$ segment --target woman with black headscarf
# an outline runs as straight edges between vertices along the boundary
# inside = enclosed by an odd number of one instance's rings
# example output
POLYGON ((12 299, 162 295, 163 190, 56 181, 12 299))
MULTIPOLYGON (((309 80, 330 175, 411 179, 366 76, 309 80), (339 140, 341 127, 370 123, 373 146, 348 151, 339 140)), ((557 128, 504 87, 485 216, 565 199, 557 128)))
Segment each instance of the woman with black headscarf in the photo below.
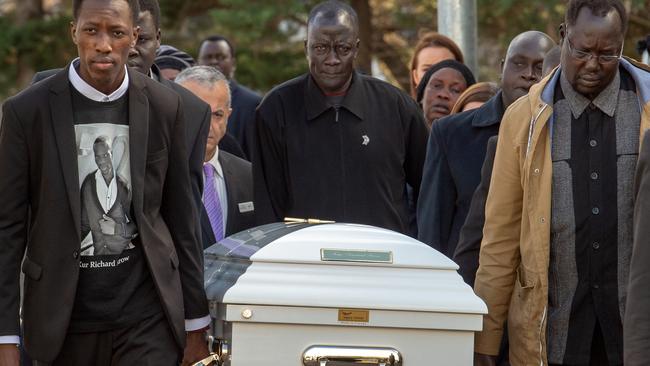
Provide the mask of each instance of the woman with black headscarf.
POLYGON ((417 88, 417 100, 423 110, 425 119, 429 127, 436 120, 442 117, 449 115, 459 96, 470 86, 476 82, 471 70, 463 64, 454 60, 444 60, 432 66, 427 71, 422 78, 417 88))

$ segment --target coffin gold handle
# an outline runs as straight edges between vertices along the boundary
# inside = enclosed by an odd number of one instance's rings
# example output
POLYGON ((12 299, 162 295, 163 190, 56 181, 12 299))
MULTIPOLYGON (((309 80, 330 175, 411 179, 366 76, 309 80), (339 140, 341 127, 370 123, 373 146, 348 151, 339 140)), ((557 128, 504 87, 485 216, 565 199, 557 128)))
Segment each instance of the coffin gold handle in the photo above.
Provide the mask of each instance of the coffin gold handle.
POLYGON ((403 361, 401 354, 396 349, 389 348, 351 347, 347 346, 310 346, 303 354, 303 366, 336 366, 359 365, 394 366, 401 366, 403 361))
POLYGON ((297 223, 318 224, 326 224, 335 223, 335 221, 316 219, 310 218, 304 219, 306 218, 299 218, 285 217, 284 220, 285 223, 297 223))

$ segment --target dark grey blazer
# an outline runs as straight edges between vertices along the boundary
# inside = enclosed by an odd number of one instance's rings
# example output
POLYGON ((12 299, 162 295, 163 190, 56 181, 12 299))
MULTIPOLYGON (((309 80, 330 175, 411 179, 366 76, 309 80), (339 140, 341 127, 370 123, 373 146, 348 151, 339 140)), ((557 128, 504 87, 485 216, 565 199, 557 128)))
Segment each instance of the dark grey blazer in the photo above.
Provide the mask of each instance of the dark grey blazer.
POLYGON ((646 132, 644 136, 641 150, 638 161, 635 182, 635 189, 636 195, 634 213, 634 241, 630 269, 627 300, 623 325, 624 329, 624 365, 629 366, 636 366, 647 365, 650 359, 650 240, 650 134, 646 132))
MULTIPOLYGON (((70 85, 67 68, 33 85, 5 102, 0 133, 0 257, 0 335, 19 335, 19 276, 21 260, 24 256, 22 270, 25 274, 23 305, 23 341, 28 354, 35 360, 49 362, 55 358, 61 348, 70 320, 79 273, 80 214, 81 204, 70 85)), ((138 72, 129 70, 130 83, 128 96, 133 213, 153 281, 159 291, 161 303, 179 347, 184 347, 185 339, 184 319, 200 318, 208 314, 208 306, 203 285, 202 256, 196 226, 197 219, 189 173, 181 100, 178 94, 138 72)))
MULTIPOLYGON (((255 226, 255 214, 253 202, 252 170, 250 162, 223 151, 219 151, 219 156, 218 158, 223 170, 226 185, 228 208, 228 213, 226 225, 225 236, 228 236, 255 226)), ((204 248, 209 247, 216 242, 209 219, 205 210, 202 210, 201 225, 202 223, 203 242, 204 248)))

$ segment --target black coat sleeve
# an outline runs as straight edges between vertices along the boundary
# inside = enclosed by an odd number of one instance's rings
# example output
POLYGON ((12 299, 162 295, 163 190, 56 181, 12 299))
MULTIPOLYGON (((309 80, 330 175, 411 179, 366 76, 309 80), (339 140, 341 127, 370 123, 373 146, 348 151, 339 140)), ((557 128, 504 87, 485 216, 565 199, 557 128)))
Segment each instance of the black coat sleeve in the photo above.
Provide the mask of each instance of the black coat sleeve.
POLYGON ((433 123, 427 149, 420 193, 417 205, 418 239, 444 254, 451 257, 452 253, 448 253, 448 242, 455 214, 457 194, 455 186, 448 163, 445 145, 438 123, 433 123))
POLYGON ((282 109, 278 98, 271 96, 265 99, 256 112, 256 146, 253 150, 253 190, 257 224, 264 224, 283 220, 291 204, 288 189, 286 161, 286 151, 283 136, 282 109))
MULTIPOLYGON (((187 149, 190 149, 189 156, 189 166, 194 204, 197 215, 196 226, 197 237, 203 242, 202 230, 200 218, 204 209, 202 200, 203 184, 203 163, 205 156, 205 150, 207 138, 209 132, 211 116, 211 111, 209 106, 205 104, 203 109, 201 121, 198 134, 195 135, 195 139, 187 149)), ((205 244, 203 243, 200 248, 202 250, 205 244)))
POLYGON ((29 200, 29 162, 27 144, 19 119, 12 107, 11 101, 5 101, 3 108, 3 116, 0 128, 0 250, 0 336, 20 335, 19 320, 20 288, 19 286, 20 266, 24 254, 26 243, 29 200))
POLYGON ((645 133, 637 167, 635 183, 636 198, 634 212, 634 240, 631 261, 624 323, 624 362, 626 366, 647 365, 650 358, 650 264, 650 207, 650 134, 645 133))
POLYGON ((412 189, 413 204, 417 204, 417 199, 420 192, 426 153, 428 136, 428 132, 422 112, 414 101, 406 97, 403 113, 408 124, 405 139, 406 152, 404 166, 406 181, 412 189))
POLYGON ((485 221, 485 207, 489 189, 497 142, 497 135, 488 140, 486 156, 481 171, 481 181, 473 195, 466 220, 460 231, 459 240, 452 259, 460 266, 459 272, 466 283, 473 287, 476 274, 479 264, 479 259, 480 247, 483 235, 483 228, 485 221))
POLYGON ((185 127, 183 121, 182 107, 179 99, 179 106, 172 131, 171 143, 169 147, 169 160, 162 197, 161 214, 166 223, 170 223, 169 227, 179 260, 180 277, 183 290, 183 296, 186 319, 196 319, 208 315, 208 304, 203 285, 203 266, 202 253, 197 225, 198 220, 195 206, 193 190, 189 172, 188 155, 186 150, 185 127))

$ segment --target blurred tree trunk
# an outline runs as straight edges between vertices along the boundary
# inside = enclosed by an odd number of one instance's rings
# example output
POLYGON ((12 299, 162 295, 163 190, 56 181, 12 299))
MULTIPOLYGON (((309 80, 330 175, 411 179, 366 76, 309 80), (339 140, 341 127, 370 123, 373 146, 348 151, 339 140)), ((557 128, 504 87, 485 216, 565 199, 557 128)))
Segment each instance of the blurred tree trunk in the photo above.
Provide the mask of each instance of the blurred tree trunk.
POLYGON ((403 53, 409 48, 405 40, 395 34, 385 35, 378 34, 375 38, 377 47, 376 57, 382 61, 390 71, 392 79, 405 91, 410 92, 410 72, 408 62, 405 60, 409 57, 403 53))
MULTIPOLYGON (((20 26, 24 25, 31 20, 40 19, 44 14, 42 0, 16 0, 15 17, 16 25, 20 26)), ((17 72, 16 85, 21 89, 30 83, 34 73, 34 71, 26 54, 17 54, 17 72)))
POLYGON ((373 30, 372 21, 372 10, 369 3, 369 0, 352 0, 351 5, 357 13, 359 20, 359 28, 360 48, 358 56, 356 61, 357 67, 360 71, 367 74, 371 74, 372 69, 371 68, 373 52, 372 37, 373 30))

